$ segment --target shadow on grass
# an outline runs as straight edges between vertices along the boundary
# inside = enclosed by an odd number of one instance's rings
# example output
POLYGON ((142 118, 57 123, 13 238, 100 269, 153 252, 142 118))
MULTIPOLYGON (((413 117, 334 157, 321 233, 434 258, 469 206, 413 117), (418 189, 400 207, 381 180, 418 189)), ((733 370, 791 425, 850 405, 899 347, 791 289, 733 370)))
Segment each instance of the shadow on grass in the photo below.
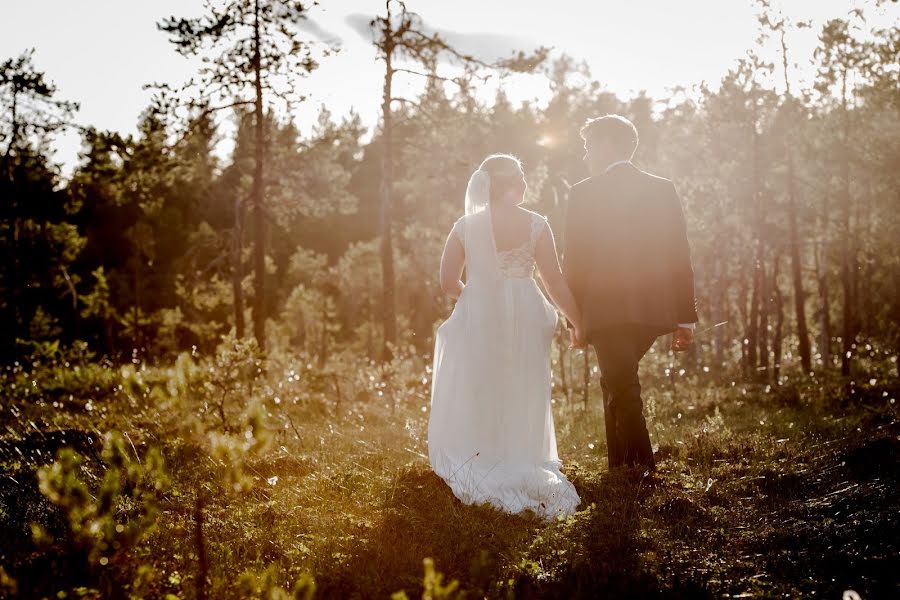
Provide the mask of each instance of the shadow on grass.
POLYGON ((422 560, 429 556, 446 579, 457 579, 471 597, 560 598, 648 598, 707 598, 701 586, 685 582, 661 589, 657 565, 645 563, 641 556, 654 551, 654 542, 640 533, 642 505, 649 494, 655 493, 638 473, 598 474, 580 470, 576 464, 569 470, 583 500, 580 511, 569 518, 548 524, 530 513, 512 516, 489 507, 464 505, 454 497, 444 482, 423 466, 399 471, 379 510, 380 520, 347 563, 317 570, 318 590, 323 598, 386 597, 402 589, 412 598, 421 596, 422 560))
POLYGON ((781 493, 776 519, 785 525, 768 528, 748 544, 748 551, 765 557, 763 563, 772 579, 799 582, 814 581, 816 589, 826 597, 838 597, 845 589, 854 589, 865 598, 896 597, 898 568, 897 541, 900 536, 900 522, 894 501, 898 482, 900 445, 895 427, 893 433, 868 439, 862 438, 826 456, 818 467, 816 479, 794 493, 781 493))
POLYGON ((436 568, 448 579, 458 579, 463 588, 479 596, 488 594, 501 565, 509 562, 515 553, 543 525, 540 520, 529 513, 520 516, 507 514, 487 506, 468 506, 461 503, 439 477, 424 467, 401 469, 377 511, 380 519, 349 562, 336 569, 320 571, 317 580, 319 593, 324 597, 388 597, 394 592, 404 589, 410 597, 421 597, 424 558, 434 558, 436 568))
POLYGON ((642 532, 642 523, 648 499, 658 493, 655 481, 636 471, 618 470, 604 474, 575 473, 572 478, 583 500, 580 512, 563 522, 557 523, 529 547, 529 559, 542 566, 541 571, 520 574, 514 586, 515 598, 709 598, 702 586, 688 580, 662 581, 659 564, 647 558, 657 556, 657 541, 642 532))

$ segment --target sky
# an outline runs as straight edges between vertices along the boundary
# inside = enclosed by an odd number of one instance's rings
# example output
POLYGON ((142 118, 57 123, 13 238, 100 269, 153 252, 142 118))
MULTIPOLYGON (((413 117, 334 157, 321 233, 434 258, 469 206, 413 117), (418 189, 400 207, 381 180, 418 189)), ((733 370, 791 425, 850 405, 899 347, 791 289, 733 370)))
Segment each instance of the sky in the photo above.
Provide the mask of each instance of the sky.
MULTIPOLYGON (((751 0, 553 0, 407 0, 407 6, 459 48, 487 57, 515 49, 544 45, 588 63, 593 77, 607 89, 627 98, 645 90, 649 96, 661 96, 675 86, 693 87, 704 81, 714 85, 754 43, 758 31, 751 0)), ((135 132, 138 118, 149 102, 153 91, 142 89, 146 83, 161 82, 178 85, 190 77, 199 63, 178 55, 155 24, 165 16, 200 16, 204 0, 30 0, 26 2, 6 0, 0 27, 0 61, 35 47, 34 63, 58 86, 58 98, 80 102, 76 123, 129 134, 135 132)), ((292 115, 302 131, 306 132, 323 104, 338 118, 354 110, 370 128, 377 123, 384 65, 375 61, 375 50, 360 32, 360 25, 385 7, 383 0, 322 0, 310 13, 309 36, 338 40, 341 51, 322 60, 321 67, 303 82, 310 98, 292 115)), ((793 19, 812 19, 814 27, 800 32, 792 42, 798 62, 794 77, 801 85, 814 75, 810 57, 820 25, 829 18, 841 17, 865 0, 771 0, 793 19)), ((514 102, 547 99, 548 89, 542 76, 510 81, 504 89, 514 102)), ((60 136, 53 146, 65 174, 77 164, 80 138, 72 133, 60 136)), ((870 24, 898 23, 898 3, 886 3, 870 16, 870 24)), ((400 78, 400 94, 414 95, 417 86, 400 78)))

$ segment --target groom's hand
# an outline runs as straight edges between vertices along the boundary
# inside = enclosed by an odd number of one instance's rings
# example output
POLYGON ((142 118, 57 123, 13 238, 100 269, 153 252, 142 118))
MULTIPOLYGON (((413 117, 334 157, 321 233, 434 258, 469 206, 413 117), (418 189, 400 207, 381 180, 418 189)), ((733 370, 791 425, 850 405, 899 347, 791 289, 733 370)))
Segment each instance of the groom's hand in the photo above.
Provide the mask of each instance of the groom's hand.
POLYGON ((693 330, 689 328, 680 327, 676 329, 673 335, 671 347, 673 352, 679 352, 688 350, 693 344, 693 330))

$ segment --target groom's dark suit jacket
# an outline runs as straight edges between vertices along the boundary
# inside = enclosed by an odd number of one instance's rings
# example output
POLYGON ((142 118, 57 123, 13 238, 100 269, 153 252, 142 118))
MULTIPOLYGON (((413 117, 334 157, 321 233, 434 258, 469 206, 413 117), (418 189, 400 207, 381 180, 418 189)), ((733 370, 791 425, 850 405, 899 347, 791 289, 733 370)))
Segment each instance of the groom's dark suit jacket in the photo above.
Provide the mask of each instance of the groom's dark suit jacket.
POLYGON ((684 216, 679 198, 671 181, 641 171, 630 163, 613 165, 605 174, 588 178, 574 185, 570 192, 565 232, 564 273, 583 317, 585 334, 593 334, 609 327, 635 325, 662 334, 674 331, 678 323, 692 323, 698 321, 695 305, 693 272, 684 216))

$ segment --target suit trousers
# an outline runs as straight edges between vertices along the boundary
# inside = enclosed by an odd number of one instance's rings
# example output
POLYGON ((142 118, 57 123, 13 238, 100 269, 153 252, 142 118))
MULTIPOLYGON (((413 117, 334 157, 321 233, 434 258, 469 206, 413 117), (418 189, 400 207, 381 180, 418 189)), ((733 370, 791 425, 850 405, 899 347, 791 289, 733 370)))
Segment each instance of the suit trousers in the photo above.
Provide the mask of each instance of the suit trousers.
POLYGON ((639 327, 622 327, 609 328, 592 333, 590 340, 597 356, 601 377, 600 381, 603 394, 605 424, 610 468, 626 465, 637 465, 655 469, 655 464, 652 449, 644 415, 638 371, 640 361, 655 341, 659 333, 639 327))

